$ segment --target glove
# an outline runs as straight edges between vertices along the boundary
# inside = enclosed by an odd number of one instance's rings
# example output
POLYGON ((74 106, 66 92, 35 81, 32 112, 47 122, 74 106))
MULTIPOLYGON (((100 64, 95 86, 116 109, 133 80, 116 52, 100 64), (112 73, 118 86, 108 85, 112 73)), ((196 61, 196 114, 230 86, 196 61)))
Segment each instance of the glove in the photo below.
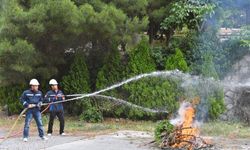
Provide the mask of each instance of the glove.
POLYGON ((42 102, 40 102, 37 104, 38 105, 36 106, 40 108, 42 106, 42 102))

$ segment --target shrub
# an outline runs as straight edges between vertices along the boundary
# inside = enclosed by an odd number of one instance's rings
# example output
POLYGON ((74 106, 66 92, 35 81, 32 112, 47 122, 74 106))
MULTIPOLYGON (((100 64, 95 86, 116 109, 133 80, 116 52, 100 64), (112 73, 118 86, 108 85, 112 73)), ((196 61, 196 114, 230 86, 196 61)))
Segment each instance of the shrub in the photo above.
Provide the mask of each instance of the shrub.
POLYGON ((210 105, 209 110, 209 115, 210 119, 214 120, 218 118, 225 110, 226 108, 225 109, 224 98, 224 94, 223 89, 218 89, 220 90, 215 91, 214 95, 209 97, 208 100, 210 105))
POLYGON ((22 93, 25 89, 23 88, 26 86, 22 85, 14 85, 10 86, 0 87, 0 96, 1 104, 2 106, 7 105, 8 111, 8 115, 10 115, 20 113, 20 112, 23 108, 22 103, 21 105, 20 98, 22 93))
POLYGON ((167 70, 174 70, 176 69, 180 70, 184 72, 188 72, 189 70, 189 68, 186 62, 182 52, 181 51, 181 50, 177 48, 176 51, 177 52, 173 55, 172 55, 168 58, 167 58, 165 66, 167 70))
POLYGON ((215 66, 213 62, 213 58, 211 54, 206 54, 204 57, 204 61, 202 65, 202 69, 201 72, 202 70, 202 75, 206 77, 214 77, 212 78, 217 79, 219 78, 215 68, 215 66))
POLYGON ((129 63, 128 61, 129 76, 131 76, 138 75, 138 74, 150 72, 156 70, 156 65, 151 55, 150 48, 149 44, 144 40, 142 40, 137 46, 136 48, 132 49, 129 53, 129 63))
MULTIPOLYGON (((65 93, 70 94, 74 94, 76 93, 81 94, 90 92, 89 79, 89 74, 88 69, 85 62, 84 56, 80 54, 76 54, 74 61, 71 66, 69 71, 68 75, 64 76, 62 80, 62 86, 64 90, 65 93)), ((91 103, 89 98, 85 98, 80 100, 70 102, 66 105, 66 109, 67 109, 69 113, 74 113, 72 114, 80 115, 83 111, 85 109, 92 107, 91 103)))
MULTIPOLYGON (((141 106, 151 108, 160 108, 171 112, 175 111, 178 106, 178 101, 177 103, 178 96, 180 92, 176 82, 170 80, 159 78, 146 78, 148 79, 143 79, 137 82, 125 85, 125 89, 128 93, 128 101, 141 106)), ((136 48, 130 51, 129 56, 128 71, 129 69, 129 76, 137 75, 142 73, 151 72, 156 70, 156 65, 150 54, 150 49, 148 44, 143 40, 136 48)), ((125 113, 129 118, 138 119, 145 117, 145 113, 137 109, 127 109, 125 113)), ((146 114, 152 116, 152 115, 153 114, 146 114)))
POLYGON ((99 112, 97 108, 93 107, 91 108, 90 108, 83 112, 80 116, 80 120, 83 120, 87 122, 96 123, 101 122, 103 121, 103 117, 101 112, 100 111, 99 112))
POLYGON ((161 135, 164 133, 165 134, 171 134, 169 133, 173 132, 174 128, 174 124, 173 126, 169 121, 170 120, 162 120, 164 121, 160 121, 156 126, 155 131, 154 135, 155 133, 155 139, 157 143, 160 143, 162 139, 161 135))
POLYGON ((99 71, 97 76, 96 87, 97 89, 101 89, 111 85, 118 82, 122 80, 122 78, 126 78, 124 76, 124 70, 125 68, 121 61, 121 58, 119 53, 118 50, 111 50, 104 60, 104 64, 102 68, 99 71))
MULTIPOLYGON (((133 103, 144 107, 151 108, 159 109, 168 111, 170 114, 176 111, 178 107, 178 99, 181 95, 181 91, 179 87, 177 82, 172 80, 156 78, 152 78, 148 79, 144 79, 132 84, 128 85, 127 87, 130 93, 128 100, 133 103)), ((145 114, 145 113, 138 110, 132 109, 130 109, 128 113, 129 117, 134 119, 143 118, 145 114)), ((151 116, 154 114, 148 114, 147 115, 151 116)))

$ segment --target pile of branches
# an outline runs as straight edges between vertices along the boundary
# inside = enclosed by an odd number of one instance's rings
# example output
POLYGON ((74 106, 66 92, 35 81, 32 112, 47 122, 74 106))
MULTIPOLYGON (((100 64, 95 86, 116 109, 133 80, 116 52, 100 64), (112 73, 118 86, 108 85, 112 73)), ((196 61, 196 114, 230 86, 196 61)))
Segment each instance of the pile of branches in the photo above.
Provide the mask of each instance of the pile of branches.
POLYGON ((163 120, 165 121, 161 121, 157 126, 155 132, 155 141, 150 142, 150 144, 155 143, 157 143, 161 149, 181 149, 190 150, 205 149, 209 149, 214 146, 209 142, 205 140, 201 137, 194 133, 198 130, 198 129, 191 127, 185 127, 181 124, 182 125, 177 125, 175 126, 171 124, 168 120, 163 120))
POLYGON ((183 134, 182 130, 191 130, 194 128, 190 127, 186 127, 178 126, 174 128, 174 130, 170 133, 165 133, 163 132, 161 136, 160 148, 165 149, 175 149, 173 148, 182 149, 186 149, 190 150, 199 149, 205 149, 213 147, 213 145, 204 140, 202 137, 197 136, 190 134, 183 134))

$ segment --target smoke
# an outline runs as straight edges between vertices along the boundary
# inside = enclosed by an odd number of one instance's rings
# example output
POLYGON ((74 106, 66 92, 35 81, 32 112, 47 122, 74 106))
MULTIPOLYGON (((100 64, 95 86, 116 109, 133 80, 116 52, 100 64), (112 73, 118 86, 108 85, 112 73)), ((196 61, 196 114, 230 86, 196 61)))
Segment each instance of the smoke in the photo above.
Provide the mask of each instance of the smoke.
MULTIPOLYGON (((193 54, 195 54, 193 59, 196 60, 195 64, 199 64, 197 68, 202 68, 201 66, 207 63, 204 56, 209 55, 212 57, 212 61, 215 69, 219 77, 223 82, 222 84, 215 84, 207 83, 206 80, 198 82, 194 80, 189 83, 187 81, 181 85, 187 90, 185 91, 186 97, 193 98, 197 95, 200 96, 200 103, 197 107, 196 119, 200 121, 206 121, 208 117, 210 104, 209 103, 209 98, 211 97, 212 93, 223 88, 230 82, 234 84, 246 84, 250 83, 250 77, 249 79, 250 69, 250 54, 249 48, 242 46, 242 41, 246 40, 250 41, 250 35, 249 29, 245 28, 246 26, 250 26, 250 6, 250 0, 220 0, 215 2, 217 3, 217 7, 214 11, 213 16, 205 16, 205 24, 203 30, 199 33, 195 48, 193 50, 193 54), (198 91, 198 93, 192 92, 194 91, 198 91)), ((201 69, 196 72, 202 72, 204 76, 204 73, 201 69)))
MULTIPOLYGON (((184 121, 187 118, 185 118, 186 116, 184 115, 188 115, 185 113, 187 113, 187 109, 192 108, 192 110, 194 106, 189 102, 185 101, 182 104, 181 102, 180 108, 179 108, 177 116, 175 116, 172 120, 171 118, 170 123, 174 125, 174 126, 178 126, 182 125, 184 121)), ((194 116, 193 121, 192 127, 197 128, 201 126, 202 124, 202 122, 197 120, 194 116)), ((193 114, 188 114, 191 115, 193 114)))
POLYGON ((183 102, 182 104, 181 102, 180 108, 179 108, 177 116, 175 118, 170 120, 170 123, 176 126, 181 125, 183 123, 185 114, 185 110, 189 107, 193 107, 192 106, 190 102, 183 102))

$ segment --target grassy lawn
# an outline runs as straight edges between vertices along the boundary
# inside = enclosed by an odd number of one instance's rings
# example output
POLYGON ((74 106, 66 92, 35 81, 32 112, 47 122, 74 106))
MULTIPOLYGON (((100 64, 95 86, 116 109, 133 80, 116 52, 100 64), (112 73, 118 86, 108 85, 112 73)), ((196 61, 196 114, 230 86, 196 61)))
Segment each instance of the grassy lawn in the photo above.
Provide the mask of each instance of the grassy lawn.
MULTIPOLYGON (((111 133, 120 130, 129 130, 142 131, 153 132, 155 127, 156 123, 151 121, 133 121, 125 119, 106 119, 101 123, 89 123, 82 121, 74 117, 65 117, 65 132, 71 135, 80 135, 93 136, 103 134, 111 133)), ((11 127, 14 123, 17 116, 14 116, 10 117, 0 117, 0 131, 2 129, 1 128, 7 130, 11 128, 11 127)), ((22 130, 24 122, 24 118, 20 119, 13 132, 14 133, 22 130)), ((56 119, 54 122, 54 133, 57 134, 59 130, 59 121, 56 119)), ((43 116, 43 123, 46 131, 47 131, 48 119, 50 118, 47 116, 43 116)), ((36 125, 34 120, 33 119, 30 129, 33 131, 30 133, 35 133, 36 135, 36 125)))
MULTIPOLYGON (((105 119, 105 121, 101 123, 88 123, 80 121, 76 118, 72 117, 66 117, 66 123, 65 132, 71 135, 79 135, 92 136, 114 132, 120 130, 128 130, 145 131, 153 133, 157 122, 147 121, 133 121, 125 119, 105 119)), ((215 122, 204 123, 201 128, 201 134, 204 136, 217 136, 229 138, 250 138, 250 126, 247 126, 242 123, 233 123, 227 122, 217 121, 215 122)), ((7 130, 11 127, 17 117, 18 116, 8 117, 4 117, 0 116, 0 128, 7 130)), ((24 119, 22 118, 18 123, 16 127, 14 132, 20 131, 23 127, 24 119)), ((58 134, 59 126, 59 121, 55 119, 54 126, 54 132, 58 134)), ((47 130, 48 116, 43 116, 43 122, 45 126, 45 130, 47 130)), ((32 132, 36 133, 36 128, 35 123, 33 120, 31 127, 32 132)))
MULTIPOLYGON (((133 121, 125 119, 113 119, 109 118, 100 123, 89 123, 82 121, 80 121, 76 118, 70 117, 66 117, 66 123, 65 121, 66 126, 65 128, 66 132, 68 132, 75 135, 80 135, 85 134, 92 135, 104 134, 114 132, 120 130, 129 130, 142 131, 153 132, 155 127, 156 123, 151 121, 133 121)), ((54 127, 57 132, 59 129, 59 122, 60 121, 56 120, 55 121, 54 127)), ((44 124, 48 124, 48 117, 44 118, 44 124)))
POLYGON ((206 123, 202 126, 201 130, 201 134, 203 135, 210 136, 218 136, 230 138, 250 138, 250 126, 242 123, 237 122, 237 123, 217 121, 216 122, 212 122, 206 123))

